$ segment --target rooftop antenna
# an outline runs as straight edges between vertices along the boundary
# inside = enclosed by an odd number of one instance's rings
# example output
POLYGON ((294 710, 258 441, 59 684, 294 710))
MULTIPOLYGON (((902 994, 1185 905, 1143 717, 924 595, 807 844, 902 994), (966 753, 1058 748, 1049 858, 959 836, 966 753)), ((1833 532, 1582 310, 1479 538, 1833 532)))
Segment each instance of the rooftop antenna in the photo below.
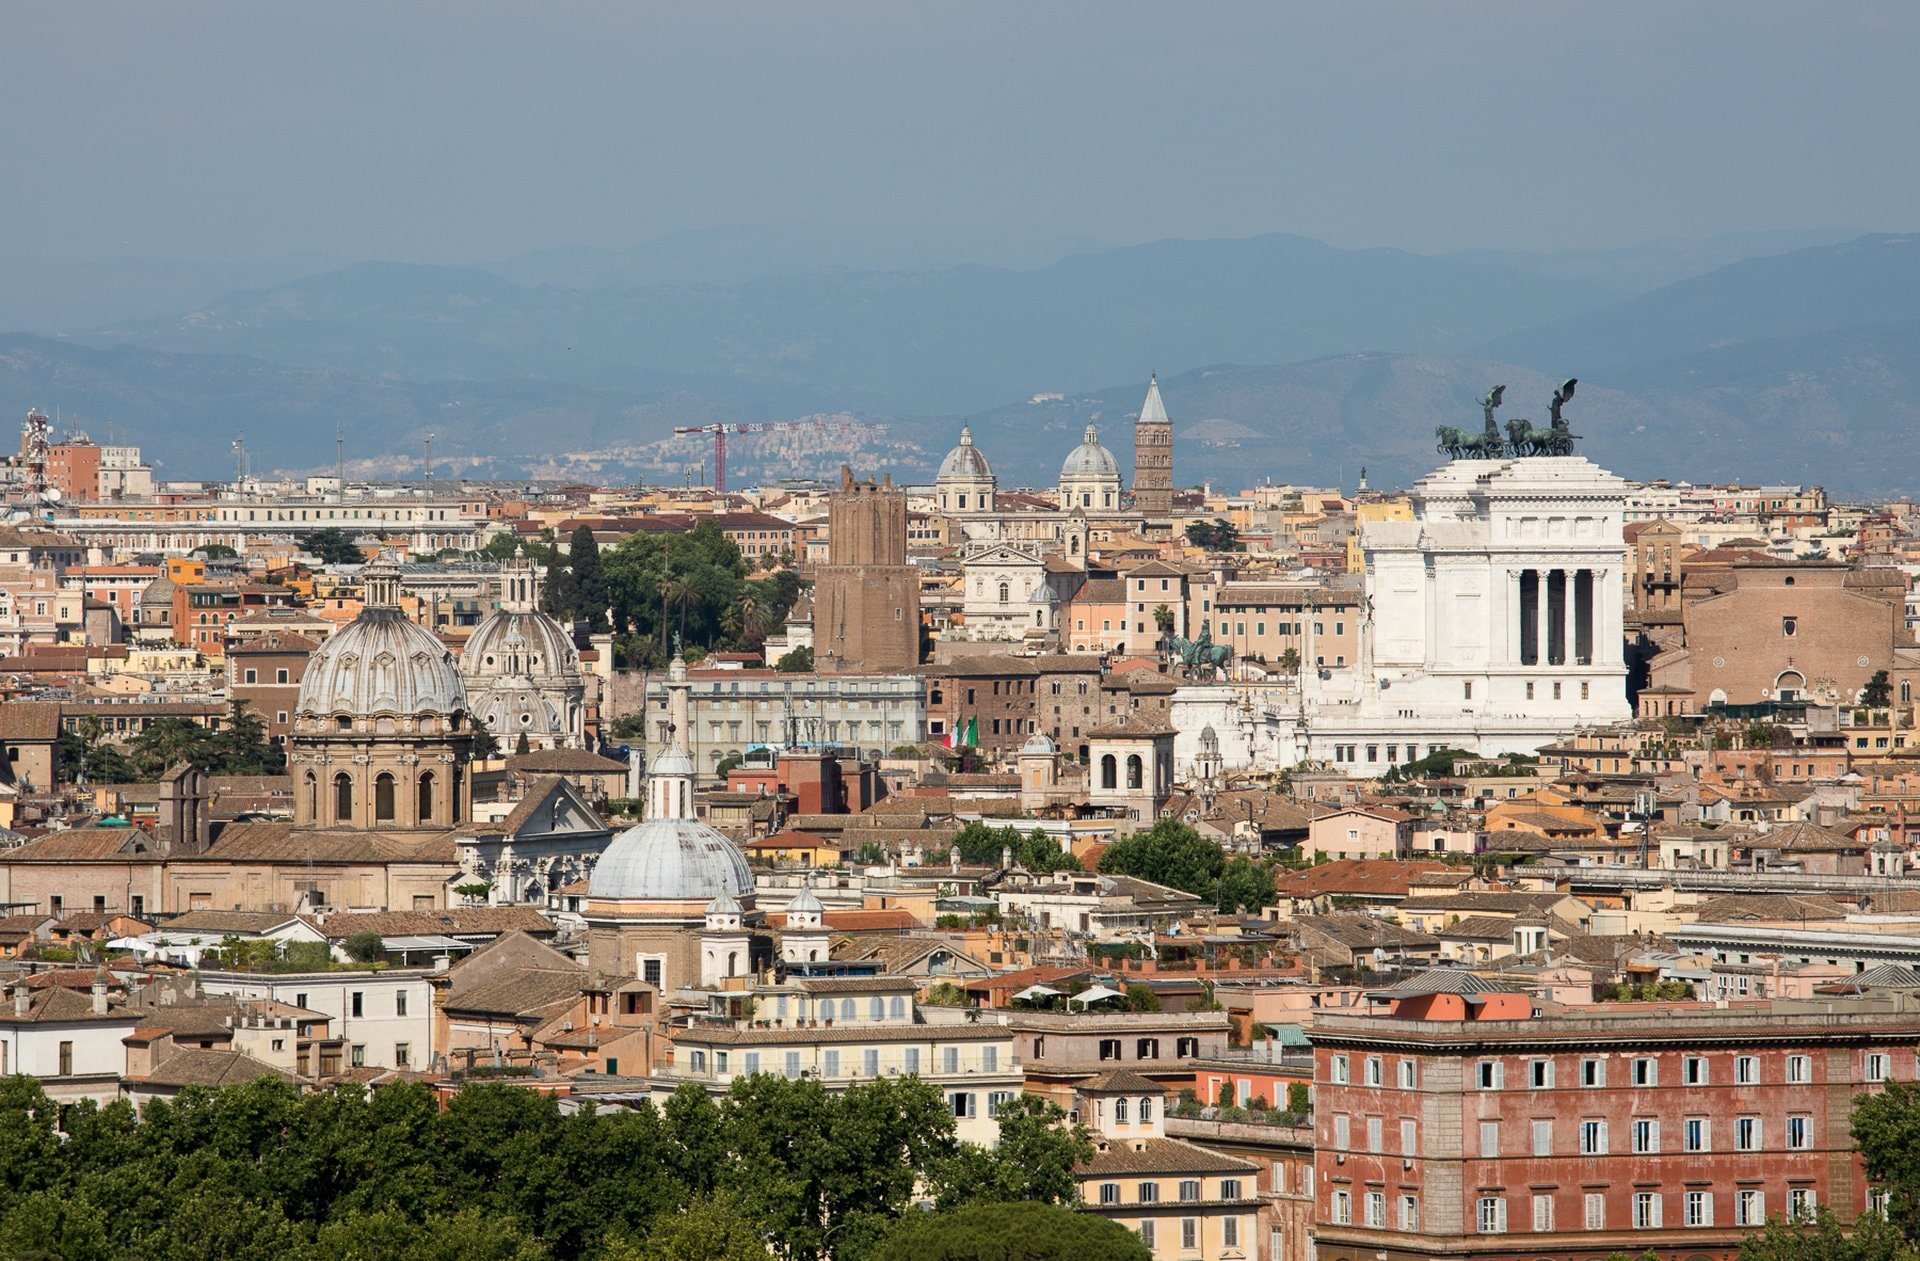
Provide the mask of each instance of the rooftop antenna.
POLYGON ((336 426, 337 472, 337 491, 338 501, 344 503, 345 494, 344 465, 344 436, 342 424, 337 419, 336 426))
POLYGON ((430 484, 432 475, 431 446, 435 435, 430 430, 424 437, 424 481, 430 484))
POLYGON ((231 445, 236 459, 236 470, 235 487, 236 491, 242 489, 246 480, 246 463, 244 443, 244 433, 237 434, 231 445))

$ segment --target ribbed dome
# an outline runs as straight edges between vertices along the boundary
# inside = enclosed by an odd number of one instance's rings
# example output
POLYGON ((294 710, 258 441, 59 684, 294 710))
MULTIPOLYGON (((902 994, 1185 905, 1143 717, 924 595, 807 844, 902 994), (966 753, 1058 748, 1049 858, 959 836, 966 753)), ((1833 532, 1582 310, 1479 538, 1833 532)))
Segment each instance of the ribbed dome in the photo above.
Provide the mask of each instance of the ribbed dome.
POLYGON ((312 655, 298 693, 297 713, 313 716, 336 715, 368 716, 379 714, 444 716, 469 709, 466 689, 451 653, 433 636, 394 607, 368 607, 348 625, 323 643, 312 655))
POLYGON ((1084 478, 1107 478, 1118 479, 1120 475, 1118 464, 1110 452, 1098 442, 1096 426, 1090 424, 1085 431, 1083 442, 1069 454, 1062 466, 1061 480, 1084 478))
POLYGON ((470 681, 512 675, 535 677, 561 676, 571 680, 581 678, 579 655, 567 634, 552 617, 540 612, 497 609, 480 622, 468 640, 462 660, 463 672, 470 681))
POLYGON ((937 480, 981 480, 993 478, 993 474, 989 462, 981 451, 974 445, 968 428, 963 427, 958 445, 949 452, 943 460, 937 475, 937 480))
POLYGON ((692 759, 676 741, 649 765, 648 774, 654 776, 693 777, 696 773, 692 759))
POLYGON ((788 901, 784 913, 790 918, 798 914, 808 914, 819 915, 824 914, 824 907, 809 885, 804 887, 788 901))
POLYGON ((488 615, 473 632, 460 664, 468 686, 472 711, 497 737, 508 738, 523 735, 542 743, 566 744, 575 740, 584 692, 584 682, 577 652, 567 634, 553 618, 529 608, 502 608, 488 615))
POLYGON ((595 899, 710 903, 723 895, 738 899, 750 898, 755 888, 746 858, 732 842, 707 824, 688 819, 657 819, 645 821, 623 832, 610 843, 596 864, 589 886, 589 897, 595 899))
POLYGON ((1044 733, 1036 732, 1025 741, 1020 751, 1022 755, 1036 755, 1051 756, 1057 753, 1057 747, 1052 739, 1044 733))

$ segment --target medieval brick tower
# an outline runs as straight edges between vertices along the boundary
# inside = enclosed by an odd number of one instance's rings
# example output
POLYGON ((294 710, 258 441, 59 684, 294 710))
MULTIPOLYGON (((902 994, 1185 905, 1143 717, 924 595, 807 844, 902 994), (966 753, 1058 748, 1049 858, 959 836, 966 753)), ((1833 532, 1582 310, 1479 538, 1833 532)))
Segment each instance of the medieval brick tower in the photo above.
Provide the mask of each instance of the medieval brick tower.
POLYGON ((1170 524, 1172 505, 1172 474, 1173 440, 1171 425, 1160 396, 1156 374, 1150 381, 1149 389, 1136 424, 1135 449, 1134 509, 1140 512, 1149 526, 1170 524))
POLYGON ((902 671, 919 665, 920 617, 918 571, 906 560, 908 528, 905 492, 893 486, 890 477, 879 483, 855 481, 849 469, 843 465, 840 488, 828 499, 829 559, 817 573, 814 610, 815 670, 822 674, 902 671))

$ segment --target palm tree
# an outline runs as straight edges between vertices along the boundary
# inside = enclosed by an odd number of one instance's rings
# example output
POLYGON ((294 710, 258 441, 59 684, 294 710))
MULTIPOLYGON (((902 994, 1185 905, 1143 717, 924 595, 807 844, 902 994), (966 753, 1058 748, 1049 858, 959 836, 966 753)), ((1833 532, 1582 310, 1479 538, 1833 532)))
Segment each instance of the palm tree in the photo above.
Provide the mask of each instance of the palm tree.
POLYGON ((770 628, 770 618, 768 612, 757 598, 747 594, 740 599, 735 609, 736 632, 746 646, 756 645, 764 640, 770 628))
MULTIPOLYGON (((684 646, 686 617, 689 606, 698 599, 698 589, 689 577, 670 577, 661 580, 658 589, 664 607, 668 609, 678 606, 680 614, 680 639, 684 646)), ((665 628, 663 623, 662 649, 666 649, 665 628)))
POLYGON ((1174 621, 1174 615, 1171 609, 1165 604, 1160 604, 1153 612, 1153 618, 1159 633, 1160 641, 1160 647, 1164 649, 1171 634, 1174 621))
POLYGON ((1300 668, 1301 658, 1297 648, 1287 647, 1280 655, 1278 664, 1283 672, 1289 674, 1296 674, 1300 668))

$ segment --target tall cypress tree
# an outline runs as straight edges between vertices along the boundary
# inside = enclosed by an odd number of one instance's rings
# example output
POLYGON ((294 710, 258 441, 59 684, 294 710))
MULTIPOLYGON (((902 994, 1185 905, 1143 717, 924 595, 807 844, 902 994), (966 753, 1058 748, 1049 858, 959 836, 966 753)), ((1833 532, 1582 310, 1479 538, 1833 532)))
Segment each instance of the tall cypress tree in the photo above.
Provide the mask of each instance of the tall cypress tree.
POLYGON ((569 549, 569 566, 572 582, 572 612, 575 618, 588 622, 590 631, 604 630, 609 600, 609 588, 602 569, 599 547, 591 529, 582 523, 573 534, 569 549))

